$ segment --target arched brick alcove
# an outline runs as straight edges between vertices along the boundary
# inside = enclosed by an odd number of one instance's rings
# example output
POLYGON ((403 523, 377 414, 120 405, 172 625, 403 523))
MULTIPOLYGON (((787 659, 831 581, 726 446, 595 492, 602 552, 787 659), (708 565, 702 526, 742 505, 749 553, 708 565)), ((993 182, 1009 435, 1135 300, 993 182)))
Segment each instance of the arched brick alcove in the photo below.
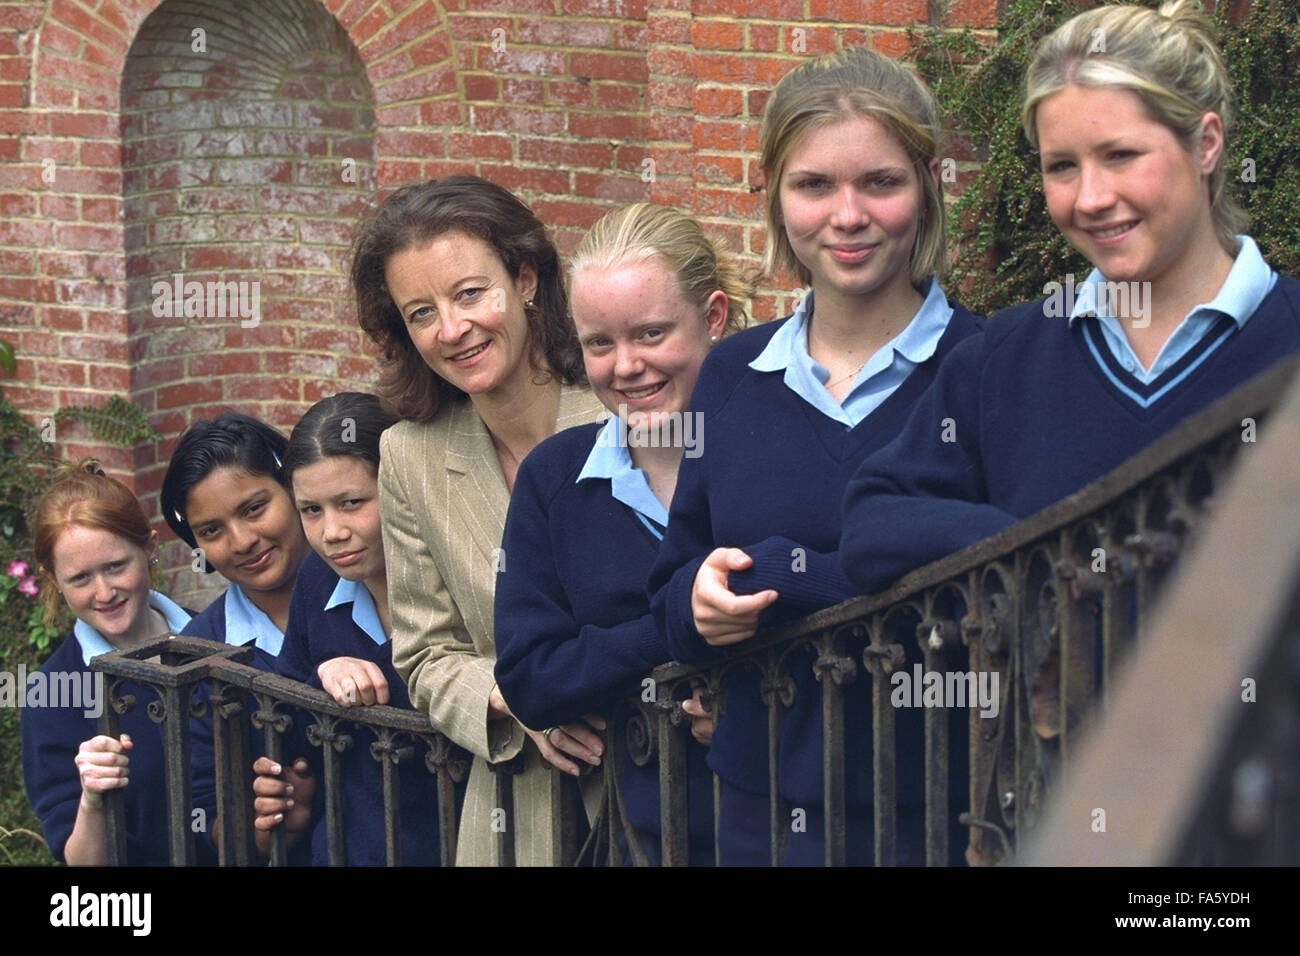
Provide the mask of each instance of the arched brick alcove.
MULTIPOLYGON (((283 0, 254 4, 237 0, 167 0, 144 20, 126 57, 121 88, 121 117, 127 324, 132 397, 153 413, 152 422, 167 436, 176 436, 189 422, 234 407, 288 430, 312 401, 374 379, 374 360, 364 355, 344 276, 354 224, 372 199, 375 183, 373 98, 364 67, 346 32, 317 0, 283 0)), ((161 445, 158 461, 136 461, 136 491, 150 497, 160 484, 174 437, 161 445)), ((189 563, 181 548, 173 546, 171 565, 189 563)))

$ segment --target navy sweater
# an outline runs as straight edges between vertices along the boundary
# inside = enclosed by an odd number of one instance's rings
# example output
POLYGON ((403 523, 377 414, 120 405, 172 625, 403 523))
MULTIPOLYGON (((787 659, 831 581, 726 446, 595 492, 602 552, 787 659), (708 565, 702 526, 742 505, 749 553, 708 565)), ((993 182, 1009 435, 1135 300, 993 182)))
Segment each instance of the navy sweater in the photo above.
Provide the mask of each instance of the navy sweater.
MULTIPOLYGON (((390 641, 379 645, 352 620, 352 603, 343 603, 325 611, 325 606, 340 578, 315 551, 304 560, 295 585, 284 643, 275 665, 279 674, 323 690, 317 666, 336 657, 352 657, 372 662, 380 668, 389 686, 389 706, 411 709, 407 688, 393 667, 390 641)), ((382 765, 369 754, 373 733, 357 729, 353 734, 353 745, 340 756, 345 855, 347 865, 384 865, 385 859, 382 765)), ((403 866, 435 866, 439 864, 436 778, 424 768, 422 743, 413 757, 399 766, 403 866)), ((311 748, 317 775, 317 819, 311 836, 312 865, 323 866, 329 863, 319 749, 311 748)), ((364 715, 365 707, 357 707, 358 715, 364 715)))
POLYGON ((1272 290, 1241 329, 1226 316, 1187 356, 1148 386, 1140 383, 1115 362, 1093 318, 1069 326, 1065 318, 1042 315, 1045 300, 1011 308, 990 319, 985 336, 962 344, 944 364, 935 386, 919 404, 902 434, 864 463, 847 488, 841 553, 846 573, 864 594, 881 590, 908 571, 962 549, 1063 498, 1110 471, 1184 420, 1300 346, 1300 282, 1281 276, 1272 290))
MULTIPOLYGON (((607 715, 613 698, 671 656, 650 612, 644 583, 660 543, 631 509, 613 497, 609 479, 577 480, 604 423, 572 427, 545 440, 529 454, 519 469, 503 535, 504 562, 498 574, 495 596, 496 678, 506 701, 523 724, 538 729, 569 722, 591 712, 607 715)), ((621 781, 628 820, 641 831, 660 833, 657 761, 640 768, 627 759, 621 781)), ((711 839, 711 778, 704 760, 704 749, 691 740, 688 747, 690 832, 696 843, 711 839)))
MULTIPOLYGON (((918 366, 882 404, 851 430, 823 415, 785 385, 782 372, 760 372, 748 367, 785 320, 764 324, 728 338, 713 349, 703 365, 692 399, 692 411, 703 415, 702 455, 683 459, 665 538, 649 579, 653 613, 674 658, 684 661, 707 661, 717 654, 694 630, 690 592, 700 564, 715 547, 739 547, 755 559, 753 569, 729 575, 729 587, 738 594, 776 588, 782 598, 764 614, 764 625, 842 602, 856 593, 839 568, 840 510, 835 506, 860 462, 899 433, 912 407, 933 380, 944 357, 962 340, 979 332, 984 322, 954 302, 954 312, 933 356, 918 366)), ((732 785, 757 793, 767 793, 766 708, 759 697, 757 675, 745 668, 730 673, 726 715, 719 725, 709 755, 710 766, 732 785)), ((821 709, 821 689, 804 659, 793 663, 797 702, 786 716, 781 747, 780 786, 785 796, 802 804, 823 801, 821 709)), ((860 678, 846 695, 847 799, 858 806, 871 803, 870 682, 860 678)), ((917 728, 902 720, 899 748, 914 746, 917 728)), ((915 801, 921 797, 900 786, 900 800, 915 801)))
MULTIPOLYGON (((98 735, 97 718, 84 716, 83 707, 42 707, 21 712, 22 764, 28 798, 41 823, 51 854, 61 862, 65 862, 65 847, 75 825, 82 789, 75 759, 81 743, 98 735)), ((159 696, 146 686, 129 681, 121 685, 120 694, 135 696, 136 708, 119 718, 120 732, 130 735, 134 747, 129 751, 130 782, 125 791, 128 866, 168 865, 167 807, 161 727, 147 716, 147 705, 159 696)), ((91 670, 84 662, 80 645, 70 632, 38 672, 76 675, 79 683, 91 670)), ((198 863, 211 863, 214 859, 202 839, 196 842, 198 863)), ((212 781, 196 777, 192 792, 212 791, 212 781)), ((107 693, 108 679, 105 675, 103 692, 107 693)))

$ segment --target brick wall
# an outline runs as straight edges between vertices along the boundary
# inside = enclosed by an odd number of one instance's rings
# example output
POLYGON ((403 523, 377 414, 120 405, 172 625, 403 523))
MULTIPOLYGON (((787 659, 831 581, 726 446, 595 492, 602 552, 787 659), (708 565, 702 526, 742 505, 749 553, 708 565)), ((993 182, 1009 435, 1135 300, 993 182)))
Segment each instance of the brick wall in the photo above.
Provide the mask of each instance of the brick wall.
MULTIPOLYGON (((801 58, 861 43, 895 56, 904 51, 907 24, 991 27, 997 0, 542 0, 23 0, 0 3, 0 335, 19 350, 17 380, 2 383, 7 396, 34 417, 120 391, 143 405, 166 441, 130 453, 100 447, 70 426, 58 437, 68 455, 95 451, 137 490, 152 515, 168 454, 188 421, 228 408, 248 411, 287 430, 309 404, 327 394, 372 383, 375 369, 350 312, 344 270, 351 229, 377 191, 453 172, 476 172, 519 192, 551 228, 566 253, 604 210, 645 198, 689 209, 756 263, 765 244, 760 173, 755 162, 759 117, 771 86, 801 58), (154 288, 179 272, 186 282, 259 283, 260 315, 254 328, 237 316, 165 314, 154 288)), ((165 551, 172 585, 181 598, 196 586, 185 551, 175 542, 165 551)), ((760 319, 783 314, 791 285, 778 276, 754 304, 760 319)))

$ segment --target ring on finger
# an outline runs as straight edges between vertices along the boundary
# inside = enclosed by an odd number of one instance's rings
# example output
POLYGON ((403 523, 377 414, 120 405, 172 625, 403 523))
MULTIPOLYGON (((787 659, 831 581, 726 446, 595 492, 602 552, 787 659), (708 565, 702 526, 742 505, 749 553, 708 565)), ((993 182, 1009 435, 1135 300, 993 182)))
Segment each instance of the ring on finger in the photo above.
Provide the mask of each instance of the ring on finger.
POLYGON ((558 729, 556 726, 552 726, 545 729, 542 733, 543 738, 549 743, 551 743, 551 734, 558 729))

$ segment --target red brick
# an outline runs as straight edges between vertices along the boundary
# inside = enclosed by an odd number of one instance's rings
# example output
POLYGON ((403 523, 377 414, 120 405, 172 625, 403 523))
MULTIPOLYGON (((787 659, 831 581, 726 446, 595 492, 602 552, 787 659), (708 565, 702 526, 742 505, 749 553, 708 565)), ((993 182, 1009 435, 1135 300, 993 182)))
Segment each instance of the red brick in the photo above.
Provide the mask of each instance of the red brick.
POLYGON ((586 173, 577 173, 575 194, 582 196, 625 203, 647 201, 649 197, 649 183, 638 177, 615 176, 586 173))
POLYGON ((490 44, 494 30, 504 29, 507 42, 513 38, 513 21, 509 18, 494 16, 471 15, 451 12, 448 16, 448 26, 452 37, 459 40, 476 40, 490 44))
POLYGON ((46 360, 36 364, 36 379, 39 385, 84 387, 86 383, 86 364, 79 362, 59 362, 46 360))
POLYGON ((299 382, 293 378, 267 377, 244 377, 227 378, 223 381, 226 397, 232 400, 263 400, 296 401, 300 398, 299 382))
POLYGON ((736 190, 718 190, 700 187, 696 189, 694 211, 697 216, 704 217, 713 216, 746 219, 760 219, 765 211, 763 197, 759 194, 736 190))
POLYGON ((600 143, 534 139, 521 139, 519 145, 519 157, 522 162, 546 163, 569 168, 584 167, 601 169, 611 167, 613 160, 613 151, 610 146, 600 143))
POLYGON ((565 57, 562 52, 532 48, 524 48, 508 45, 499 52, 492 49, 490 45, 478 48, 476 60, 478 68, 501 73, 513 73, 534 76, 567 76, 565 57))
POLYGON ((552 228, 565 225, 589 228, 610 208, 606 205, 602 205, 564 200, 556 200, 542 199, 530 204, 535 215, 543 222, 552 228))
POLYGON ((501 99, 505 102, 512 104, 541 105, 544 101, 544 91, 543 82, 537 79, 507 78, 502 81, 501 99))
MULTIPOLYGON (((740 17, 746 19, 775 19, 789 22, 801 19, 803 12, 803 0, 697 0, 691 11, 697 16, 715 15, 740 17)), ((856 4, 858 8, 852 14, 842 18, 849 22, 859 20, 862 16, 861 6, 862 0, 846 0, 856 4)), ((816 5, 819 0, 809 0, 816 5)))
POLYGON ((653 42, 663 44, 684 44, 689 43, 692 20, 688 15, 666 15, 657 10, 647 18, 647 31, 649 39, 653 42))
POLYGON ((594 79, 604 79, 634 82, 649 79, 645 57, 639 54, 622 55, 597 53, 572 53, 569 58, 569 75, 594 79))
POLYGON ((520 42, 548 46, 605 48, 610 45, 611 28, 608 22, 599 20, 525 18, 517 22, 517 38, 520 42))
POLYGON ((59 337, 60 354, 72 358, 77 358, 96 361, 126 362, 128 358, 127 344, 122 341, 82 335, 67 335, 59 337))
POLYGON ((201 402, 214 402, 223 400, 223 391, 221 382, 188 382, 181 384, 164 386, 158 389, 156 395, 156 404, 159 409, 177 408, 201 402))
POLYGON ((64 331, 85 331, 85 317, 80 309, 59 307, 46 305, 41 308, 41 323, 43 327, 64 331))
POLYGON ((596 114, 571 114, 569 122, 569 132, 579 137, 610 139, 644 140, 646 136, 646 117, 638 115, 596 114))
POLYGON ((759 127, 755 123, 737 122, 713 121, 695 123, 693 130, 693 143, 697 149, 704 149, 722 151, 757 151, 759 127))
POLYGON ((738 116, 742 108, 742 91, 733 88, 695 87, 692 96, 692 109, 699 114, 709 116, 738 116))
POLYGON ((547 84, 547 102, 555 104, 583 107, 592 105, 592 89, 589 81, 567 81, 549 80, 547 84))
POLYGON ((625 18, 644 21, 648 5, 647 0, 561 0, 561 12, 566 15, 581 16, 592 16, 612 18, 625 18))
POLYGON ((694 166, 694 178, 698 181, 728 185, 742 184, 744 180, 744 162, 741 158, 732 156, 697 155, 694 166))
POLYGON ((495 165, 481 164, 479 175, 510 190, 522 190, 546 193, 565 194, 569 193, 569 174, 561 169, 495 165))
POLYGON ((875 50, 890 57, 903 57, 910 51, 910 43, 905 33, 880 31, 872 35, 872 45, 875 50))
POLYGON ((513 146, 510 137, 501 135, 477 134, 467 134, 455 133, 447 137, 447 155, 451 157, 470 156, 487 159, 511 159, 513 155, 513 146))
POLYGON ((646 51, 648 31, 643 23, 624 23, 614 25, 613 36, 613 48, 617 50, 631 50, 646 51))
POLYGON ((242 352, 219 352, 210 354, 189 356, 188 360, 187 373, 190 378, 200 378, 244 374, 260 369, 260 355, 242 352))
POLYGON ((688 71, 700 82, 732 83, 775 85, 796 63, 773 58, 748 55, 694 54, 689 59, 688 71))
POLYGON ((122 204, 120 199, 100 199, 87 197, 81 200, 81 210, 83 219, 94 222, 113 222, 120 221, 122 217, 122 204))
POLYGON ((596 108, 614 111, 634 111, 640 109, 644 91, 642 87, 630 85, 602 83, 596 85, 596 108))
POLYGON ((499 86, 500 82, 497 76, 488 74, 464 74, 462 78, 466 99, 477 100, 496 101, 499 97, 499 86))
MULTIPOLYGON (((489 130, 539 134, 554 134, 564 130, 564 114, 557 111, 494 106, 476 106, 471 106, 472 126, 489 130)), ((575 130, 570 130, 580 135, 589 135, 575 130)))
POLYGON ((693 47, 702 50, 739 50, 744 48, 744 24, 735 20, 696 20, 691 23, 690 40, 693 47))
POLYGON ((122 393, 128 392, 131 387, 131 378, 130 371, 126 366, 106 365, 96 363, 89 366, 89 384, 92 389, 122 393))
MULTIPOLYGON (((0 250, 0 273, 26 275, 32 273, 35 262, 34 253, 14 250, 0 250)), ((42 254, 41 259, 42 266, 41 271, 46 274, 55 274, 45 267, 46 254, 42 254)), ((74 274, 72 271, 62 274, 74 274)))

